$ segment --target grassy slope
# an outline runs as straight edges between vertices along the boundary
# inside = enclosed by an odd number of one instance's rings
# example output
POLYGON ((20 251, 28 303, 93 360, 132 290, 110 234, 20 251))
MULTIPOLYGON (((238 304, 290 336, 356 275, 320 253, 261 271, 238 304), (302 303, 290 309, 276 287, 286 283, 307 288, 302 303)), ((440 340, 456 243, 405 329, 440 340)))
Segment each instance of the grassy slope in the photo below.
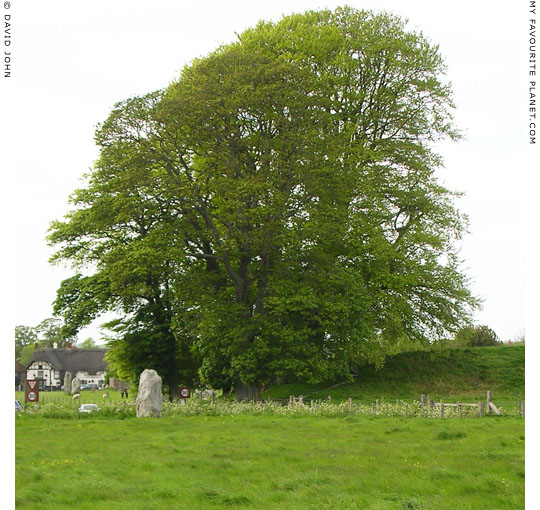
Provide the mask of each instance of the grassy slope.
POLYGON ((271 388, 263 395, 268 398, 288 398, 290 394, 298 395, 302 394, 314 399, 331 397, 335 399, 345 399, 349 397, 363 401, 371 401, 383 397, 390 399, 400 398, 405 400, 416 399, 423 393, 435 399, 443 398, 447 402, 460 400, 483 399, 487 390, 492 390, 494 402, 516 400, 519 395, 524 396, 525 374, 525 346, 509 346, 456 349, 438 352, 417 352, 400 354, 388 359, 382 369, 377 370, 372 366, 362 367, 355 381, 332 389, 327 389, 336 383, 329 382, 313 386, 299 383, 287 384, 271 388))
POLYGON ((74 508, 85 510, 221 509, 225 508, 284 509, 338 509, 387 510, 420 509, 500 510, 524 508, 524 421, 516 418, 499 418, 440 420, 358 417, 334 418, 311 417, 241 416, 114 420, 110 419, 63 420, 21 415, 16 418, 16 507, 22 509, 46 510, 74 508))

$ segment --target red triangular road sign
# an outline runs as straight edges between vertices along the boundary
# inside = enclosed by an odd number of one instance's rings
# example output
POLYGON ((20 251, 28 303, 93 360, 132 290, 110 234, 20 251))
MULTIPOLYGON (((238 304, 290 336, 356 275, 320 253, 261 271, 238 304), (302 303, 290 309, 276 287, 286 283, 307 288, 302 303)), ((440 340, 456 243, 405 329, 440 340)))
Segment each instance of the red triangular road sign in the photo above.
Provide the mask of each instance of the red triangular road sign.
POLYGON ((37 381, 28 381, 28 384, 31 390, 33 391, 35 388, 37 384, 37 381))

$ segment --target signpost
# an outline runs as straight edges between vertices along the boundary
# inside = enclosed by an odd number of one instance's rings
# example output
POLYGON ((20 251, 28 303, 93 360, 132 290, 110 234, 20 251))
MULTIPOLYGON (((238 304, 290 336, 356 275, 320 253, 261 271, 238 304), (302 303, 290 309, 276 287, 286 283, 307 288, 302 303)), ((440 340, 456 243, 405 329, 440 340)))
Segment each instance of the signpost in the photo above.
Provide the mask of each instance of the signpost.
POLYGON ((25 385, 25 402, 32 402, 39 403, 39 384, 37 380, 26 380, 25 385))

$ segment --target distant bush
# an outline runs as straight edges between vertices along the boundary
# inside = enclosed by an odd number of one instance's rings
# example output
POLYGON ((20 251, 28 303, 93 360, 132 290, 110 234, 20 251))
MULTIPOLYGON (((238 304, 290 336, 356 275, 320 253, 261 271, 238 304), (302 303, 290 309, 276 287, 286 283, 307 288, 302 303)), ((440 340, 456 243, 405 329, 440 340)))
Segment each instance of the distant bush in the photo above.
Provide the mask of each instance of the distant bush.
POLYGON ((495 332, 492 329, 485 325, 481 325, 479 326, 472 326, 463 328, 456 333, 454 342, 456 346, 465 347, 496 346, 501 344, 499 339, 495 332))

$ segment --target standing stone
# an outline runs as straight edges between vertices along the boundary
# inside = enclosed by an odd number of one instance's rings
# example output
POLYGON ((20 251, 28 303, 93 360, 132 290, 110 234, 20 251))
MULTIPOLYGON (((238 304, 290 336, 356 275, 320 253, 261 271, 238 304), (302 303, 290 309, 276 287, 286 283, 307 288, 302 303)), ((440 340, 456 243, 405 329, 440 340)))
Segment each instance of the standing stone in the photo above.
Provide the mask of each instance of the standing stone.
POLYGON ((65 373, 64 380, 64 392, 67 394, 71 394, 71 388, 72 376, 70 372, 69 371, 65 373))
POLYGON ((136 417, 161 417, 162 399, 162 381, 161 379, 155 370, 145 369, 142 373, 140 377, 138 392, 136 400, 136 417))
POLYGON ((74 394, 80 394, 81 389, 80 388, 81 383, 79 379, 76 377, 72 380, 71 387, 71 393, 74 394))

